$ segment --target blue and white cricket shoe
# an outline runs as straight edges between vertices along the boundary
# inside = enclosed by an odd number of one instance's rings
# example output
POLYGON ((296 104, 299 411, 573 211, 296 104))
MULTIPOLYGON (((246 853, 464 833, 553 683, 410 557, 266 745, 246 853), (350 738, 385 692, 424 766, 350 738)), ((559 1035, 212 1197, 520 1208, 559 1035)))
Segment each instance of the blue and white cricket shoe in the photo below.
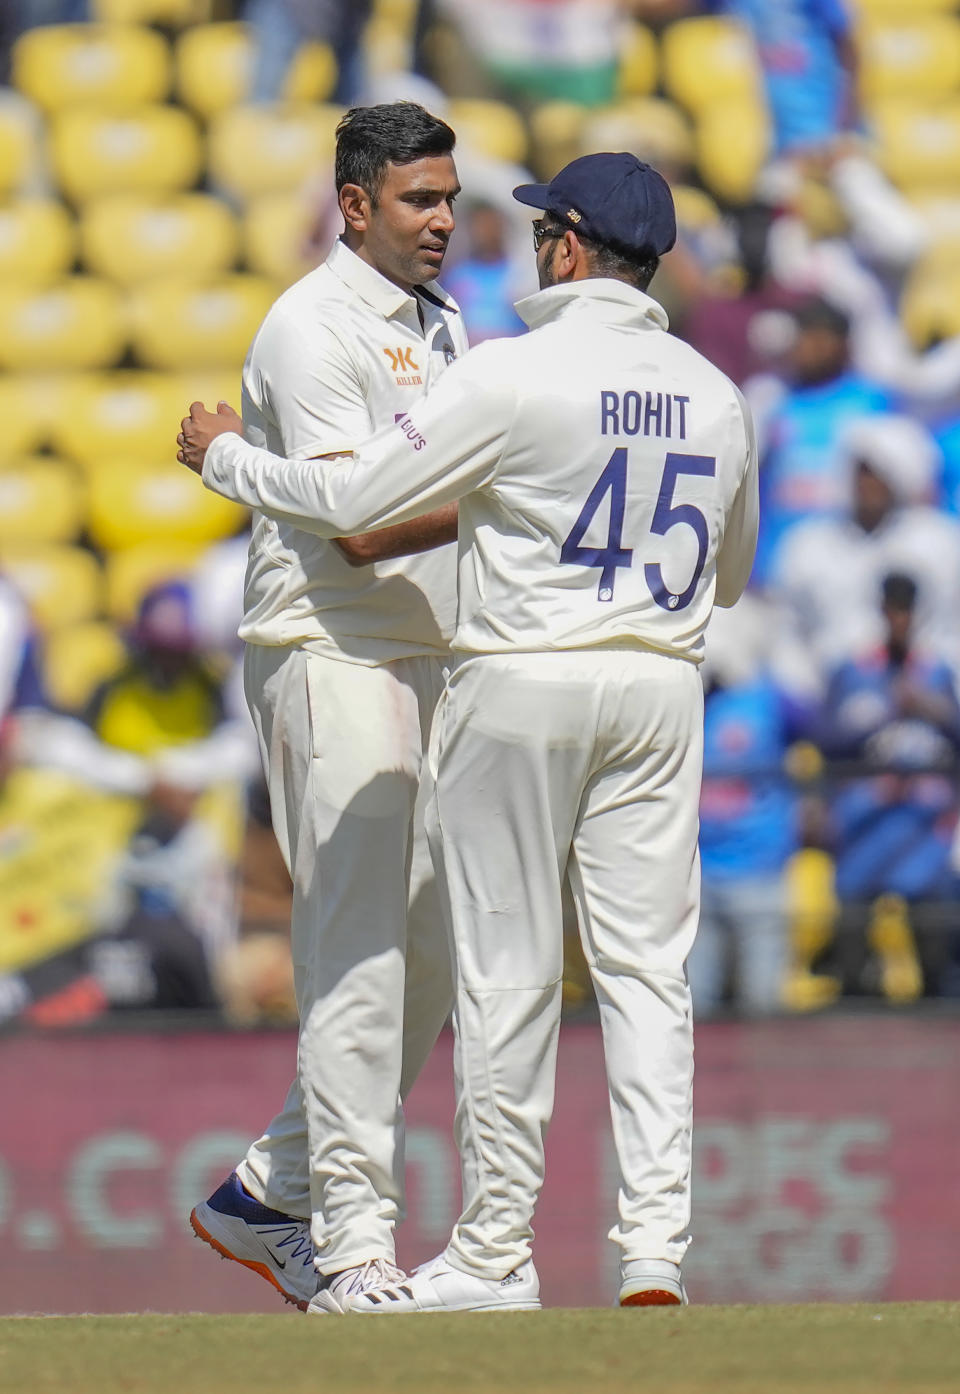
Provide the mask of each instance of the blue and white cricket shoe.
POLYGON ((225 1258, 235 1261, 252 1270, 274 1286, 286 1300, 304 1311, 317 1290, 319 1278, 313 1263, 313 1249, 308 1222, 264 1206, 248 1193, 234 1172, 209 1198, 195 1207, 190 1216, 190 1223, 196 1235, 225 1258))
POLYGON ((621 1282, 618 1300, 619 1307, 688 1305, 688 1299, 682 1280, 679 1265, 665 1260, 627 1260, 621 1264, 621 1282))
POLYGON ((419 1267, 412 1276, 400 1282, 371 1288, 348 1299, 346 1310, 351 1314, 380 1315, 439 1312, 526 1311, 540 1310, 540 1284, 533 1264, 530 1259, 501 1279, 485 1279, 452 1267, 442 1255, 419 1267))

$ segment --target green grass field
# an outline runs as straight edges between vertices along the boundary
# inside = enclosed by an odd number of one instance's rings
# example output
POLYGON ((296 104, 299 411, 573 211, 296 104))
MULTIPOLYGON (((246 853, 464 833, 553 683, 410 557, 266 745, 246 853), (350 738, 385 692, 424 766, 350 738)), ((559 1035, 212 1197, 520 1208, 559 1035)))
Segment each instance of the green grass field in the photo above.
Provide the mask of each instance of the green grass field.
POLYGON ((595 1394, 654 1390, 669 1394, 775 1394, 779 1391, 807 1391, 811 1394, 956 1394, 960 1387, 960 1303, 693 1308, 685 1310, 551 1310, 543 1313, 431 1316, 384 1319, 305 1319, 295 1314, 270 1316, 139 1316, 0 1319, 0 1390, 5 1394, 242 1394, 276 1390, 280 1394, 595 1394))

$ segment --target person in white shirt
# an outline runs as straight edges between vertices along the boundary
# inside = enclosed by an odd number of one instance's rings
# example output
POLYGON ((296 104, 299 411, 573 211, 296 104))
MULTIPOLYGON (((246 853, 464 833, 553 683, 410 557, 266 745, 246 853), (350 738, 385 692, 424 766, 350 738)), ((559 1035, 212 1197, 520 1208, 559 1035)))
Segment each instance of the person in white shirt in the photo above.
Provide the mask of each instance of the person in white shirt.
MULTIPOLYGON (((292 948, 300 1023, 297 1074, 284 1106, 223 1185, 191 1213, 194 1230, 215 1249, 258 1272, 301 1308, 324 1313, 363 1285, 402 1275, 395 1265, 394 1226, 403 1208, 402 1097, 416 1077, 453 1003, 449 950, 422 825, 421 765, 455 616, 455 553, 456 508, 450 506, 368 537, 318 537, 298 521, 255 512, 240 636, 245 640, 245 685, 267 775, 274 829, 293 881, 292 948)), ((414 103, 351 109, 337 128, 336 179, 345 231, 325 262, 280 296, 253 340, 243 372, 243 427, 247 439, 325 473, 322 457, 347 448, 404 414, 468 346, 457 306, 441 291, 427 288, 439 272, 454 224, 453 204, 459 190, 452 129, 414 103)))
POLYGON ((873 644, 879 648, 884 640, 883 616, 875 601, 884 577, 895 572, 909 575, 917 585, 915 631, 924 648, 960 670, 960 625, 956 614, 960 589, 960 523, 930 505, 940 464, 938 447, 928 431, 912 418, 884 412, 856 420, 847 426, 841 445, 847 509, 837 517, 812 519, 798 525, 786 539, 771 578, 771 596, 777 608, 773 662, 782 683, 801 699, 816 700, 823 696, 829 676, 837 666, 873 644))
POLYGON ((479 345, 396 424, 323 473, 250 447, 223 421, 197 407, 183 425, 180 455, 211 489, 326 536, 399 523, 459 498, 459 606, 453 668, 435 721, 429 758, 437 781, 428 812, 428 836, 450 916, 457 969, 458 1138, 463 1166, 464 1210, 444 1254, 409 1279, 351 1298, 351 1312, 536 1308, 540 1285, 531 1259, 532 1215, 543 1177, 543 1138, 552 1109, 562 976, 561 882, 568 871, 601 1014, 620 1180, 615 1242, 620 1246, 623 1306, 684 1302, 680 1263, 689 1241, 692 1055, 690 998, 684 968, 699 917, 698 804, 702 754, 702 688, 698 669, 711 608, 737 601, 751 572, 757 533, 757 463, 752 427, 737 388, 688 345, 668 335, 665 312, 643 292, 676 234, 672 197, 660 175, 630 154, 596 154, 573 161, 548 185, 520 186, 517 198, 547 212, 533 227, 541 290, 518 306, 532 334, 479 345))

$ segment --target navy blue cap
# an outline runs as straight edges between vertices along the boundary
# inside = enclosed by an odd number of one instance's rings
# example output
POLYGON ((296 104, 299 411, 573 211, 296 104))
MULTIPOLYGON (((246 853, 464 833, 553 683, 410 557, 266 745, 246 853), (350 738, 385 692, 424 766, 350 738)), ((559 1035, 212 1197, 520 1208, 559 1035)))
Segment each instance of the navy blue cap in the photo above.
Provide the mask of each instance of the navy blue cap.
POLYGON ((516 187, 512 193, 519 202, 549 212, 562 223, 588 240, 613 246, 642 255, 661 255, 672 248, 676 240, 676 223, 673 199, 668 185, 658 171, 628 152, 598 153, 579 157, 564 167, 548 184, 529 184, 516 187))

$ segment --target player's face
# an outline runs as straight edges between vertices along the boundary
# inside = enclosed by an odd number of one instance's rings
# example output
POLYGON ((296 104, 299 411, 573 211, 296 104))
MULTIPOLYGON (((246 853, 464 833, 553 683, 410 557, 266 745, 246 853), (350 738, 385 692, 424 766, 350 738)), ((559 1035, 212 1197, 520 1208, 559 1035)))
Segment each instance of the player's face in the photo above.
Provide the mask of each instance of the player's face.
POLYGON ((375 205, 364 195, 362 255, 385 277, 405 289, 432 281, 439 274, 455 223, 453 208, 460 186, 452 155, 441 155, 402 165, 390 164, 375 205))

